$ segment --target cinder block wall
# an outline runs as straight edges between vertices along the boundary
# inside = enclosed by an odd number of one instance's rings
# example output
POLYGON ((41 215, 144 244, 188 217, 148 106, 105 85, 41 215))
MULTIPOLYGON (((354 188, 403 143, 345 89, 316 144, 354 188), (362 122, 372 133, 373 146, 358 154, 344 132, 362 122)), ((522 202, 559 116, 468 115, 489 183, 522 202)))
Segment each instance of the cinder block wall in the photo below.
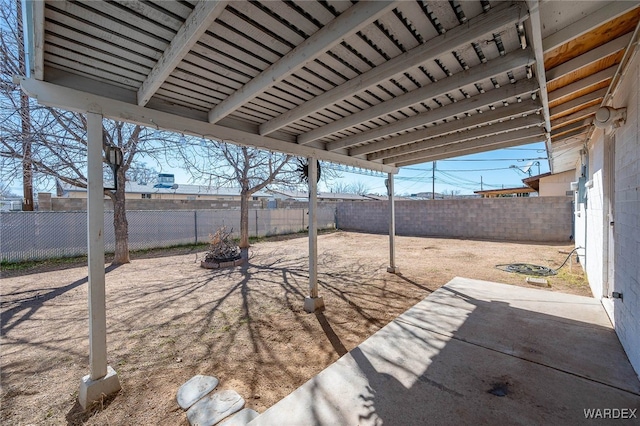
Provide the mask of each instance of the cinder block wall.
MULTIPOLYGON (((173 200, 151 199, 126 199, 126 208, 128 211, 139 210, 196 210, 229 209, 236 210, 240 209, 240 201, 226 200, 173 200)), ((49 197, 47 203, 40 203, 39 211, 87 211, 87 199, 77 198, 49 197)), ((277 200, 277 209, 293 209, 308 208, 308 202, 304 202, 289 200, 277 200)), ((249 208, 254 209, 263 209, 267 208, 269 204, 268 200, 249 200, 249 208)), ((104 206, 105 210, 113 210, 113 202, 109 199, 104 199, 104 206)), ((317 204, 323 207, 332 207, 337 203, 332 201, 322 201, 317 204)), ((39 196, 44 199, 48 196, 40 192, 39 196)))
MULTIPOLYGON (((127 199, 126 204, 126 210, 183 210, 216 209, 240 209, 240 201, 224 200, 167 200, 127 199)), ((87 200, 78 198, 51 198, 51 211, 79 211, 87 209, 87 200)), ((267 202, 260 200, 249 200, 249 207, 261 209, 266 207, 267 202)), ((113 210, 113 204, 111 200, 105 198, 104 205, 106 210, 113 210)))
POLYGON ((636 372, 640 377, 640 264, 639 260, 640 246, 640 132, 640 94, 638 90, 640 83, 640 56, 636 55, 627 72, 613 102, 613 107, 627 107, 627 119, 625 125, 618 129, 615 135, 615 193, 614 216, 615 278, 611 290, 621 293, 623 297, 619 299, 613 299, 614 309, 613 320, 617 334, 636 372))
MULTIPOLYGON (((565 197, 532 197, 528 198, 502 198, 402 201, 396 201, 396 235, 429 236, 517 241, 569 242, 572 234, 572 199, 565 197)), ((388 201, 384 201, 367 203, 347 202, 337 204, 337 227, 341 229, 375 233, 388 233, 389 225, 388 201)))

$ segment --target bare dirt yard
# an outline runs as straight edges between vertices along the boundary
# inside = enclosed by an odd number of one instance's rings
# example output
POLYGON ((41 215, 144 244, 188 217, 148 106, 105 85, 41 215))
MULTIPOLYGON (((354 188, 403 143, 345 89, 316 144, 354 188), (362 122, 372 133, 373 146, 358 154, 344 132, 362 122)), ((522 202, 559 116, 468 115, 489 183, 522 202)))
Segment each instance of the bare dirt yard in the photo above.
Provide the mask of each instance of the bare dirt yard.
MULTIPOLYGON (((410 237, 397 237, 397 262, 402 275, 388 274, 388 236, 337 231, 319 236, 319 286, 327 307, 323 314, 306 314, 302 308, 308 285, 307 261, 308 243, 306 238, 259 242, 251 247, 249 265, 223 270, 208 270, 198 267, 204 253, 183 248, 135 259, 129 264, 107 268, 108 363, 118 372, 123 390, 84 413, 76 401, 80 378, 88 373, 87 264, 72 264, 61 270, 28 269, 17 272, 4 271, 1 286, 1 400, 0 423, 7 425, 47 424, 130 425, 187 425, 186 417, 175 401, 176 390, 196 373, 219 377, 219 389, 234 389, 246 399, 247 406, 263 412, 410 307, 456 276, 527 286, 524 276, 497 270, 494 265, 519 261, 557 268, 573 247, 569 244, 535 244, 410 237)), ((551 281, 548 290, 590 295, 580 267, 574 263, 570 274, 568 264, 551 281)))

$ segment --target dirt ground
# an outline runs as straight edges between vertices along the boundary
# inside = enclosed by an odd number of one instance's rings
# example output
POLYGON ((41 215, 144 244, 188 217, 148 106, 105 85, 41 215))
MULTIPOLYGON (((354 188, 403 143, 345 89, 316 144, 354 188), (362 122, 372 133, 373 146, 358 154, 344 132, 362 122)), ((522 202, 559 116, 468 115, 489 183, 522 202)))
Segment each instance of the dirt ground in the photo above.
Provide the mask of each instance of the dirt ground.
MULTIPOLYGON (((247 406, 263 412, 414 304, 456 276, 527 286, 524 276, 497 270, 495 264, 524 262, 557 268, 573 247, 569 244, 531 244, 431 238, 397 237, 396 256, 401 275, 388 274, 388 236, 337 231, 319 237, 319 287, 327 308, 322 314, 306 314, 302 308, 308 285, 307 261, 308 243, 306 238, 261 242, 251 247, 249 265, 225 270, 208 270, 198 267, 204 252, 175 249, 166 255, 134 260, 129 264, 107 268, 108 363, 118 372, 123 391, 84 413, 76 401, 81 376, 88 374, 88 339, 86 265, 42 272, 38 268, 4 274, 1 283, 1 380, 0 423, 7 425, 47 424, 130 425, 188 425, 175 399, 177 389, 196 373, 219 377, 219 389, 234 389, 245 398, 247 406)), ((570 274, 568 264, 550 282, 550 290, 590 296, 581 268, 574 263, 570 274)))

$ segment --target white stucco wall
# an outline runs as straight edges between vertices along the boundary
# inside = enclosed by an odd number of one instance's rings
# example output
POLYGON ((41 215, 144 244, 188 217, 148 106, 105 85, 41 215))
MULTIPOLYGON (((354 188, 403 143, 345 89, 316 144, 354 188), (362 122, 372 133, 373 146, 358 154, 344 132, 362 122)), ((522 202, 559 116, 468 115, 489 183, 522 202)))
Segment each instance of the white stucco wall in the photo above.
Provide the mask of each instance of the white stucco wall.
POLYGON ((589 170, 587 178, 586 199, 586 228, 585 226, 586 239, 584 247, 586 247, 586 258, 583 265, 586 271, 593 295, 597 298, 603 297, 603 284, 602 280, 603 264, 603 230, 604 217, 603 204, 603 169, 604 152, 603 135, 601 131, 595 133, 593 141, 589 148, 589 170))
MULTIPOLYGON (((635 370, 640 375, 640 152, 640 54, 636 54, 626 71, 617 89, 611 106, 615 108, 627 107, 627 122, 615 131, 614 212, 614 280, 608 294, 603 294, 603 268, 607 267, 604 249, 604 234, 609 219, 604 216, 609 210, 604 208, 603 177, 605 138, 601 130, 597 131, 588 143, 589 169, 586 177, 589 182, 586 192, 586 202, 577 199, 575 222, 575 238, 576 246, 586 247, 586 257, 581 257, 594 297, 601 298, 614 325, 617 334, 635 370), (622 293, 622 298, 608 298, 612 292, 622 293)), ((580 174, 579 163, 576 175, 580 174)))
POLYGON ((640 52, 637 52, 633 61, 627 70, 619 88, 616 92, 612 107, 627 107, 627 123, 617 131, 615 137, 615 201, 614 208, 615 270, 613 291, 622 293, 624 299, 613 299, 615 329, 636 371, 640 376, 640 205, 640 52))
POLYGON ((543 197, 552 196, 566 196, 566 192, 570 190, 570 183, 575 180, 575 169, 561 173, 555 174, 541 178, 539 185, 539 196, 543 197))

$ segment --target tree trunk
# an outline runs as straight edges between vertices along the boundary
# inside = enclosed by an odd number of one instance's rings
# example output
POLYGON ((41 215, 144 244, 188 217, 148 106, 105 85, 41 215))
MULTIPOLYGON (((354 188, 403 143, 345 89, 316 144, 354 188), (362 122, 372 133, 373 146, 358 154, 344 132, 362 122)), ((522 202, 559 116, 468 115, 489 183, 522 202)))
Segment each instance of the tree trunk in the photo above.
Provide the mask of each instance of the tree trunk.
POLYGON ((241 192, 241 207, 240 236, 240 242, 239 247, 242 249, 247 249, 249 246, 249 220, 248 207, 250 194, 244 189, 241 192))
POLYGON ((111 197, 114 207, 114 218, 115 242, 115 250, 113 264, 124 264, 130 262, 128 239, 128 223, 126 217, 125 194, 125 174, 123 169, 121 168, 117 174, 118 187, 111 197))

